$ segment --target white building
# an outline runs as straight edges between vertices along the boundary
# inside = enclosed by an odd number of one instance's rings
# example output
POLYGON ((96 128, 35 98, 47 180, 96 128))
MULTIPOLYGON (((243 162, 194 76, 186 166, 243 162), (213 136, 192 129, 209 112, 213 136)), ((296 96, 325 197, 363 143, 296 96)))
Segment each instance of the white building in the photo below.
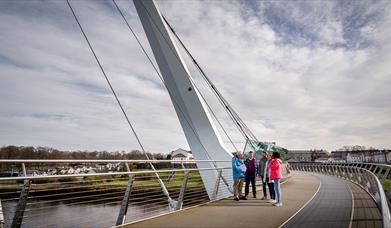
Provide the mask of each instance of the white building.
POLYGON ((349 162, 364 162, 366 160, 364 156, 364 154, 360 153, 348 153, 346 157, 346 161, 349 162))
POLYGON ((189 161, 194 160, 194 158, 191 151, 188 151, 180 148, 171 152, 171 160, 176 161, 189 161))

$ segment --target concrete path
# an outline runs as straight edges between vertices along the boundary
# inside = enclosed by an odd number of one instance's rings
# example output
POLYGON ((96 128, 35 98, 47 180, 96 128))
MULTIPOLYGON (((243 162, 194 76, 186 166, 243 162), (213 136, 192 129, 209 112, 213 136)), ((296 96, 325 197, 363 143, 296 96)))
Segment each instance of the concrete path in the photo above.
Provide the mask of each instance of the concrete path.
POLYGON ((310 203, 287 223, 282 228, 292 228, 296 227, 305 228, 327 228, 331 227, 336 228, 348 228, 352 218, 352 212, 353 200, 352 193, 349 188, 349 187, 345 181, 336 177, 317 174, 315 174, 321 181, 321 187, 319 191, 310 203))
MULTIPOLYGON (((276 207, 265 201, 258 199, 252 199, 251 197, 246 201, 243 200, 238 202, 231 199, 226 199, 198 207, 186 210, 131 224, 125 227, 153 227, 160 228, 164 227, 177 228, 206 227, 223 228, 232 227, 249 228, 254 227, 263 228, 278 227, 286 221, 308 202, 312 198, 319 188, 320 182, 318 178, 311 174, 298 172, 292 172, 292 178, 282 185, 282 191, 283 207, 276 207)), ((258 194, 260 197, 262 194, 258 194)))
POLYGON ((379 228, 383 227, 382 216, 376 204, 369 194, 356 184, 346 181, 353 193, 354 203, 354 214, 352 224, 352 228, 379 228))

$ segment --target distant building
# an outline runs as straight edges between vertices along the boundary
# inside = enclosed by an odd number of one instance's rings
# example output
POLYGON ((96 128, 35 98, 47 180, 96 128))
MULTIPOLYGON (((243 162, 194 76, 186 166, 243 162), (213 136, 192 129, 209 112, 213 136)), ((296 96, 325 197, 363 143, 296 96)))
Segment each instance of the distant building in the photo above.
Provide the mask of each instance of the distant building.
POLYGON ((194 160, 194 158, 191 151, 188 151, 180 148, 176 150, 175 150, 170 153, 171 160, 176 161, 189 161, 194 160))
POLYGON ((309 150, 288 150, 287 157, 287 161, 296 162, 303 161, 310 162, 311 160, 311 151, 309 150))
POLYGON ((390 150, 389 150, 367 149, 369 150, 345 150, 333 151, 332 153, 332 157, 336 159, 339 159, 344 160, 347 162, 365 162, 386 163, 391 163, 391 150, 390 150))
POLYGON ((321 160, 323 161, 328 159, 329 158, 329 154, 326 150, 320 149, 322 150, 313 149, 315 150, 288 150, 288 152, 286 156, 287 157, 287 161, 296 162, 313 162, 317 160, 321 160))

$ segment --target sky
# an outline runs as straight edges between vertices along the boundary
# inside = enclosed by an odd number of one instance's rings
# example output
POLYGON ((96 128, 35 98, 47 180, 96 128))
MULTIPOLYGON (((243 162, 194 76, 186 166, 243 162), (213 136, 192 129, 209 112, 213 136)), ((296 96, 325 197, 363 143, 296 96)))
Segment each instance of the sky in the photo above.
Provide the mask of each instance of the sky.
MULTIPOLYGON (((378 148, 391 148, 391 5, 391 1, 210 1, 156 0, 159 8, 213 82, 257 137, 263 141, 273 141, 287 149, 321 149, 334 150, 346 145, 360 145, 378 148)), ((68 150, 91 150, 126 151, 140 148, 130 130, 65 1, 0 0, 0 145, 45 146, 68 150)), ((146 151, 167 153, 179 147, 188 149, 187 143, 167 91, 113 5, 112 1, 71 0, 72 5, 121 101, 146 151)), ((198 87, 237 146, 243 146, 243 139, 188 59, 186 61, 198 87)), ((132 1, 116 0, 126 17, 150 55, 151 51, 132 1)), ((226 136, 222 135, 227 147, 231 149, 226 136)))

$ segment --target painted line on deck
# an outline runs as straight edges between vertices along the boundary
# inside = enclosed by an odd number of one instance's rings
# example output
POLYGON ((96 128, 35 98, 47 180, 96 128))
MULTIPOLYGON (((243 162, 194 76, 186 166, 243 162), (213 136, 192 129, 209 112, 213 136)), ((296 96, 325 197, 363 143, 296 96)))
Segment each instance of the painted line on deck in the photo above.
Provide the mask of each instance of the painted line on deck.
POLYGON ((319 181, 319 185, 317 190, 311 198, 297 211, 283 223, 279 226, 277 227, 279 228, 283 227, 286 224, 302 210, 313 200, 320 190, 322 185, 322 183, 319 177, 317 177, 313 175, 312 176, 316 177, 319 181))

